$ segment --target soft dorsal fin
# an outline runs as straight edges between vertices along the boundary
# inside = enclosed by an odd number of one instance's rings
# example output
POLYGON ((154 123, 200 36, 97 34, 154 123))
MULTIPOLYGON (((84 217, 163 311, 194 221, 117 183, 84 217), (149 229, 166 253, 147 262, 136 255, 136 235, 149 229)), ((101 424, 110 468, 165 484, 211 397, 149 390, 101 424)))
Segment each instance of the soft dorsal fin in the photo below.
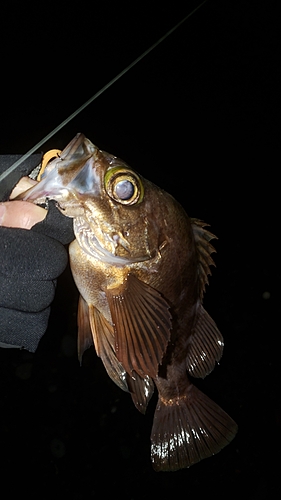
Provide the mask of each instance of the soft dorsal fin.
POLYGON ((159 366, 166 351, 172 328, 171 317, 168 304, 159 292, 133 275, 129 274, 123 284, 106 292, 108 300, 115 331, 115 344, 116 356, 128 374, 132 377, 134 371, 143 378, 147 375, 154 379, 157 375, 159 366))
POLYGON ((218 239, 215 235, 204 228, 210 226, 199 219, 191 218, 191 223, 194 237, 197 249, 198 261, 199 284, 199 288, 200 298, 202 300, 204 292, 205 292, 206 284, 208 284, 208 275, 211 275, 210 265, 216 266, 211 256, 212 253, 216 252, 215 248, 214 248, 210 242, 213 239, 218 239))
POLYGON ((186 360, 186 367, 189 373, 194 377, 204 378, 206 376, 214 369, 216 363, 220 360, 223 353, 224 341, 221 333, 213 320, 203 307, 201 303, 198 302, 196 316, 196 320, 193 331, 189 339, 189 345, 186 360))

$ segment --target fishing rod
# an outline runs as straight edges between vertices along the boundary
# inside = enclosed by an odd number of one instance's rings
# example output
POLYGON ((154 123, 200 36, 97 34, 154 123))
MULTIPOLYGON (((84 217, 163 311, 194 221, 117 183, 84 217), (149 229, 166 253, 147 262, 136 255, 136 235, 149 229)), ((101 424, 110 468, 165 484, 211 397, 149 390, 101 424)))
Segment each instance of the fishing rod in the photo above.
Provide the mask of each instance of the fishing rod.
MULTIPOLYGON (((5 180, 6 185, 9 179, 9 178, 17 168, 45 143, 87 107, 117 81, 123 76, 152 51, 177 29, 198 10, 209 0, 205 0, 201 3, 158 40, 146 50, 124 69, 105 85, 89 99, 56 127, 26 153, 16 161, 0 175, 0 183, 5 180)), ((1 185, 0 187, 0 194, 1 192, 1 185)))

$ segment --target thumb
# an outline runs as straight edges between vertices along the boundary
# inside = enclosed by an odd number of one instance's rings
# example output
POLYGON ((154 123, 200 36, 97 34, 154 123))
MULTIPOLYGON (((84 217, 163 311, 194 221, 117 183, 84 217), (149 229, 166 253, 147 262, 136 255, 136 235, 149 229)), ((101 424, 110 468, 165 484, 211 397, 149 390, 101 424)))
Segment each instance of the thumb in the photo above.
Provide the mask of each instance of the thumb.
POLYGON ((0 203, 0 226, 28 229, 29 229, 39 222, 43 220, 47 215, 47 211, 41 207, 25 201, 11 201, 9 202, 0 203))

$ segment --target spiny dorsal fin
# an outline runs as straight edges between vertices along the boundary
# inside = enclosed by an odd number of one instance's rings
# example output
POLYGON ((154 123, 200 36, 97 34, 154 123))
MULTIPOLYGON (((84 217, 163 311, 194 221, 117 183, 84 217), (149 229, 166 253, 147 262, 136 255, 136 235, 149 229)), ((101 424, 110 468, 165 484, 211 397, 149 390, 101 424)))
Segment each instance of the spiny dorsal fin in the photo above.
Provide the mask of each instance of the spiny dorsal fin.
POLYGON ((216 252, 215 248, 214 248, 210 242, 213 239, 218 239, 215 235, 204 228, 210 226, 199 219, 191 218, 191 222, 196 245, 197 249, 198 259, 198 266, 200 293, 200 299, 202 300, 206 287, 206 284, 208 284, 208 275, 212 275, 210 268, 211 265, 216 266, 211 256, 212 253, 216 252))

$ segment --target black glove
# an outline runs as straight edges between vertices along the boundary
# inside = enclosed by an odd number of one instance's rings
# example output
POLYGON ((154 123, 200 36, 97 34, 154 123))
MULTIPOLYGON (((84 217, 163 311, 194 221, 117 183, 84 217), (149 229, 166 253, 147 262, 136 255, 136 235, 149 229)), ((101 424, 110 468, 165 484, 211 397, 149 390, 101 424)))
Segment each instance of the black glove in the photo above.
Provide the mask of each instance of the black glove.
MULTIPOLYGON (((49 202, 48 214, 43 221, 33 226, 31 230, 12 228, 0 227, 0 347, 14 346, 23 347, 30 351, 34 352, 47 327, 50 310, 50 305, 53 300, 56 286, 56 278, 64 271, 68 259, 65 245, 74 239, 72 219, 62 215, 53 202, 49 202)), ((14 178, 10 191, 21 177, 30 173, 36 165, 33 160, 22 164, 17 179, 14 178)), ((0 174, 15 161, 16 156, 9 157, 5 155, 5 162, 0 154, 0 174), (7 163, 7 158, 12 159, 7 163)), ((6 187, 3 196, 1 201, 7 200, 8 195, 6 187)), ((36 159, 38 164, 38 154, 36 159)))

